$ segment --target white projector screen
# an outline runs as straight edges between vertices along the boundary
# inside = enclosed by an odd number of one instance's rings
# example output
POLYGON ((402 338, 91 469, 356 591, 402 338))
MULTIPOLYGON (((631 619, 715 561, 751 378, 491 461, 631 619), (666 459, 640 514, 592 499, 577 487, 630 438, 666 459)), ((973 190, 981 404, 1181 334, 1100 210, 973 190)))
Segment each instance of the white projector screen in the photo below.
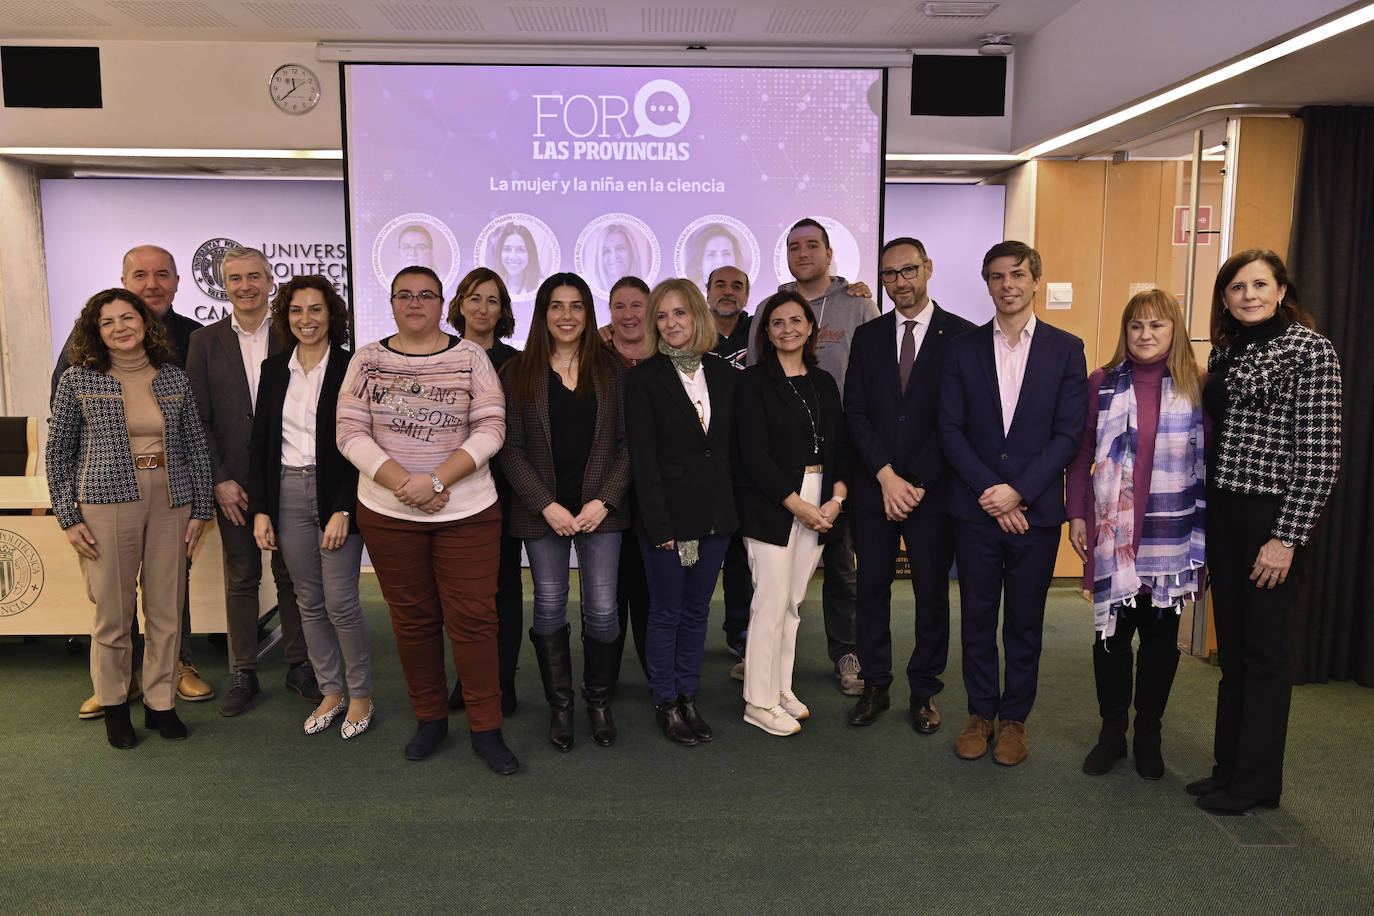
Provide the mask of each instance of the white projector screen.
POLYGON ((789 279, 784 246, 787 229, 800 218, 811 216, 827 227, 834 253, 831 273, 876 285, 882 170, 884 72, 880 70, 420 65, 349 65, 344 65, 349 224, 353 298, 360 344, 394 332, 387 289, 394 272, 411 263, 433 266, 450 297, 459 279, 474 266, 487 266, 506 276, 518 319, 513 344, 523 344, 537 285, 555 271, 574 271, 585 278, 595 295, 599 323, 605 323, 608 287, 623 274, 637 275, 649 284, 676 275, 700 282, 710 266, 734 262, 750 276, 754 304, 789 279))

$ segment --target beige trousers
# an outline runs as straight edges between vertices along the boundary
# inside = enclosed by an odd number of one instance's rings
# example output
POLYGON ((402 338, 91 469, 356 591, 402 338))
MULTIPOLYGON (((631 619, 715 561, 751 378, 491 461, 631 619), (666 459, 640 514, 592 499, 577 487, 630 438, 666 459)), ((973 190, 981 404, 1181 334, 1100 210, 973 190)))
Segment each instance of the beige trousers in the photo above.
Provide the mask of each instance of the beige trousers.
POLYGON ((141 497, 138 501, 107 504, 81 504, 83 519, 94 537, 98 559, 83 561, 88 591, 96 605, 92 628, 90 667, 97 700, 104 707, 126 702, 132 661, 131 629, 137 605, 137 586, 142 586, 145 618, 145 646, 142 679, 146 706, 161 712, 172 708, 175 700, 175 677, 181 637, 181 611, 185 590, 185 535, 191 512, 190 504, 171 509, 166 468, 136 470, 141 497))

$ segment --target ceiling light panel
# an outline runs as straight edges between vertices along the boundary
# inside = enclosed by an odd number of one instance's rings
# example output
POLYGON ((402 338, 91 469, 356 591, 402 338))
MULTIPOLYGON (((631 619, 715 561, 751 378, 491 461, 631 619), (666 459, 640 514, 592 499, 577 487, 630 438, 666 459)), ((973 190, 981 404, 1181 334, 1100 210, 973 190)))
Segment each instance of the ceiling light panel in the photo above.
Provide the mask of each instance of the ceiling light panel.
POLYGON ((724 35, 733 31, 736 10, 732 8, 646 8, 641 10, 642 31, 647 34, 724 35))
POLYGON ((863 20, 867 11, 859 8, 780 8, 772 12, 763 30, 767 34, 794 35, 843 35, 852 34, 863 20))
POLYGON ((943 19, 974 19, 985 18, 995 11, 1001 5, 997 2, 927 2, 920 5, 921 11, 925 17, 943 19))
POLYGON ((232 28, 236 24, 223 16, 208 4, 196 2, 162 2, 158 0, 108 0, 108 4, 143 25, 155 28, 232 28))
POLYGON ((298 30, 358 30, 359 26, 342 6, 334 4, 300 3, 273 3, 249 2, 242 6, 268 26, 279 29, 298 30))
POLYGON ((109 26, 107 22, 65 0, 0 0, 0 21, 28 27, 76 27, 109 26))
POLYGON ((437 4, 382 4, 377 7, 390 27, 398 31, 410 31, 448 33, 481 32, 485 30, 477 9, 470 6, 448 6, 437 4))
POLYGON ((525 32, 562 34, 573 33, 604 33, 608 31, 607 14, 605 8, 572 7, 516 6, 510 8, 510 14, 518 31, 525 32))

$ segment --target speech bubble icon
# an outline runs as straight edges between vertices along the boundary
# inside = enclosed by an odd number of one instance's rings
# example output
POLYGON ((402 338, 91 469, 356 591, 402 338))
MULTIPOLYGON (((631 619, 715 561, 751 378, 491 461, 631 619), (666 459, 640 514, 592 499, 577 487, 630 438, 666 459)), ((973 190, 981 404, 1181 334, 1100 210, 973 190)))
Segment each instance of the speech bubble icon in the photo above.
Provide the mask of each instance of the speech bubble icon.
POLYGON ((655 79, 642 86, 636 94, 634 102, 634 113, 637 124, 635 136, 646 135, 661 138, 674 136, 684 128, 690 115, 690 101, 685 91, 676 82, 665 79, 655 79))

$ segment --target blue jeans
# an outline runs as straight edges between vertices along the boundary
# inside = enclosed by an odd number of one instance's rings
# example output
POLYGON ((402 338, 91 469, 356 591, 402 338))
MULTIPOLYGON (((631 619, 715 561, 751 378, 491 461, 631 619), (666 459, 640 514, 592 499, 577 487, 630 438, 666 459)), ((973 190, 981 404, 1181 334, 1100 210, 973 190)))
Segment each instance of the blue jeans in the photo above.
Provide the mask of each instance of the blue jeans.
POLYGON ((727 535, 709 535, 700 539, 698 562, 690 567, 682 566, 676 549, 664 550, 640 541, 651 596, 646 637, 648 669, 655 705, 667 702, 679 695, 693 695, 699 689, 710 603, 730 539, 727 535))
POLYGON ((549 635, 561 631, 567 624, 567 607, 570 584, 570 551, 575 547, 578 556, 581 591, 582 630, 584 635, 603 643, 612 643, 620 636, 616 600, 621 532, 596 532, 565 536, 550 531, 540 538, 524 540, 529 559, 534 592, 532 629, 538 635, 549 635))

